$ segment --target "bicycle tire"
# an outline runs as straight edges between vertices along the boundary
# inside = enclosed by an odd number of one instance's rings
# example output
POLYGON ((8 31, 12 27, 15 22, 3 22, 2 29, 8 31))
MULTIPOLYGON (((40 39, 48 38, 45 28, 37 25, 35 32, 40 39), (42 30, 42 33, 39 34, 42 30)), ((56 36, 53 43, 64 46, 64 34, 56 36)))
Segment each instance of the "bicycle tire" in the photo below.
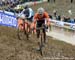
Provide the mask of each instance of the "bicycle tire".
POLYGON ((40 39, 39 50, 42 57, 43 55, 43 50, 44 44, 43 46, 44 40, 43 42, 43 37, 42 28, 40 31, 40 39))
POLYGON ((25 35, 26 36, 26 40, 29 40, 29 36, 28 31, 27 29, 25 35))
MULTIPOLYGON (((38 28, 36 28, 40 30, 40 35, 39 33, 40 37, 39 36, 40 40, 39 49, 41 55, 43 56, 43 48, 46 41, 46 34, 44 38, 43 29, 45 29, 45 28, 44 24, 42 27, 38 28)), ((46 32, 46 31, 45 30, 45 32, 46 32)))

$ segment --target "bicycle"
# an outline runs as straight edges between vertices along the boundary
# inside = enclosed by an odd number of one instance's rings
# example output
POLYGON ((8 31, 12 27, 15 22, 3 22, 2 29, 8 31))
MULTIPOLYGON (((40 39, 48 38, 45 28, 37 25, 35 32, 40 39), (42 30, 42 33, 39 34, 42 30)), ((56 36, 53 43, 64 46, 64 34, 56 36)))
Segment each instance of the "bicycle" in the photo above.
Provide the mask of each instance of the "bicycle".
POLYGON ((43 49, 44 45, 46 42, 46 28, 47 28, 45 24, 42 24, 42 26, 38 28, 35 29, 40 31, 39 36, 40 34, 39 39, 40 37, 40 42, 38 42, 39 46, 39 50, 37 51, 40 51, 40 54, 43 55, 43 49), (45 32, 45 36, 43 33, 43 29, 45 32))
POLYGON ((29 40, 29 36, 28 29, 29 26, 26 19, 24 19, 18 18, 18 26, 17 35, 19 40, 25 39, 24 38, 26 35, 26 39, 29 40), (27 24, 27 29, 26 27, 27 24))

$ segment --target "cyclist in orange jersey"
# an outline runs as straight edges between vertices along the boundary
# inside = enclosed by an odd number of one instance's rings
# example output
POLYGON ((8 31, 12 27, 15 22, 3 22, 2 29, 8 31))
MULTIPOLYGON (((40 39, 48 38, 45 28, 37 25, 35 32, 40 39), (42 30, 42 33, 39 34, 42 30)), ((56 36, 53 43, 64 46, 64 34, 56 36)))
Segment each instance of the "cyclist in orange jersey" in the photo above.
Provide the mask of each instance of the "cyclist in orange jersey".
MULTIPOLYGON (((41 27, 43 23, 44 25, 46 21, 46 25, 49 26, 50 24, 50 19, 48 13, 43 9, 45 8, 40 7, 39 9, 38 7, 37 13, 35 13, 33 20, 33 25, 32 25, 35 29, 41 27)), ((44 28, 43 32, 44 36, 44 39, 46 39, 46 33, 44 28)), ((38 39, 39 37, 39 35, 40 31, 38 30, 36 30, 37 36, 38 39)))

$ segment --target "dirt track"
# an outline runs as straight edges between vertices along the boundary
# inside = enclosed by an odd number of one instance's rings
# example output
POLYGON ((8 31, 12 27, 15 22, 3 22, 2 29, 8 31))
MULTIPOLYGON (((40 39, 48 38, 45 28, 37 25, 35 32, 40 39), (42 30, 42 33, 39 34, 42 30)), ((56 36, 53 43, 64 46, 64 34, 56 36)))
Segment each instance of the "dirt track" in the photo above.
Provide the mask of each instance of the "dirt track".
POLYGON ((54 59, 55 60, 55 58, 58 58, 61 60, 60 58, 63 58, 63 60, 67 60, 65 59, 68 58, 68 60, 74 60, 75 56, 75 46, 73 46, 69 44, 59 41, 57 41, 54 39, 50 37, 47 37, 48 42, 46 44, 44 49, 43 47, 43 56, 41 56, 39 52, 34 49, 35 48, 39 47, 38 46, 37 41, 38 41, 35 36, 33 37, 29 40, 18 40, 16 32, 16 29, 13 29, 8 27, 4 27, 0 26, 0 60, 54 60, 52 58, 54 58, 54 59))

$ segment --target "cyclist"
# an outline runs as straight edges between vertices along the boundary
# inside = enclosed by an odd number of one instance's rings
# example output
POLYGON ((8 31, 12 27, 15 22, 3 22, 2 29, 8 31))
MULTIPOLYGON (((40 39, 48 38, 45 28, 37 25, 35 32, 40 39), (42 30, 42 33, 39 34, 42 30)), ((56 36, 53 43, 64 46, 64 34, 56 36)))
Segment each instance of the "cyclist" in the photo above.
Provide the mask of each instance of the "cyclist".
MULTIPOLYGON (((26 5, 21 13, 22 14, 24 14, 26 18, 26 22, 27 24, 25 25, 25 29, 27 29, 29 25, 30 26, 32 24, 30 23, 34 20, 32 20, 34 15, 34 11, 31 9, 33 8, 31 8, 27 5, 26 5), (28 24, 28 26, 26 25, 28 24)), ((30 27, 29 26, 28 33, 29 31, 30 33, 30 27)))
MULTIPOLYGON (((33 19, 33 23, 32 27, 37 28, 41 27, 43 23, 44 25, 46 20, 46 25, 49 26, 50 25, 50 21, 48 13, 44 10, 45 9, 41 7, 37 9, 37 14, 36 12, 33 19)), ((44 42, 46 42, 46 33, 44 28, 43 30, 44 38, 44 42)), ((37 36, 38 39, 39 37, 39 35, 40 31, 38 30, 36 30, 37 36)))

